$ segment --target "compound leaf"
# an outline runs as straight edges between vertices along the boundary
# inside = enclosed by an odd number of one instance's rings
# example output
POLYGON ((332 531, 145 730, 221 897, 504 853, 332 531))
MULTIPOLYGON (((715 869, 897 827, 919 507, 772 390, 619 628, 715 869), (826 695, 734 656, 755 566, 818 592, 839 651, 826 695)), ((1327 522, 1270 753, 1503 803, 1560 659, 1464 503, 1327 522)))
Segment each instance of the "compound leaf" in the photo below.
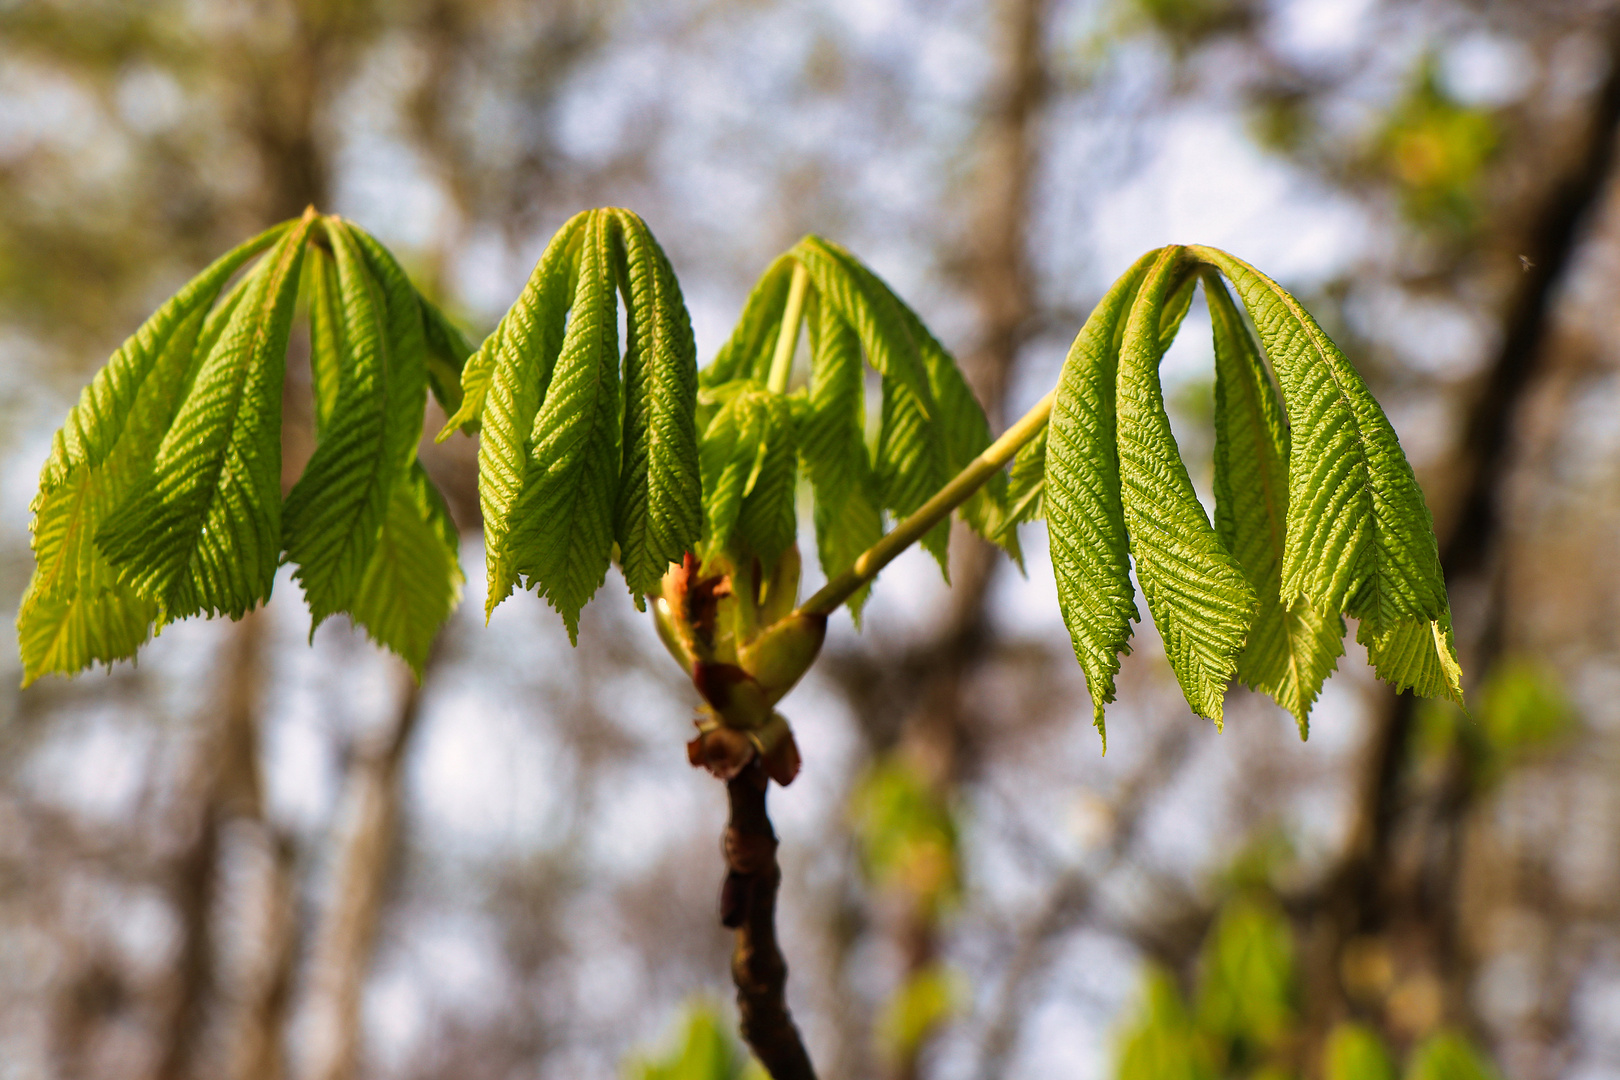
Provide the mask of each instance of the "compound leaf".
MULTIPOLYGON (((494 573, 521 575, 561 613, 572 640, 577 640, 578 612, 601 585, 611 560, 620 463, 620 396, 616 288, 611 216, 593 210, 583 230, 575 292, 565 336, 538 414, 532 420, 533 439, 524 463, 516 503, 504 516, 507 532, 494 573)), ((506 368, 498 366, 486 416, 493 420, 506 368)), ((491 606, 506 594, 491 588, 491 606)))
MULTIPOLYGON (((875 471, 885 507, 901 517, 912 513, 951 478, 950 452, 919 346, 894 295, 843 248, 816 237, 806 237, 790 253, 806 268, 822 303, 830 306, 854 329, 870 363, 881 375, 882 397, 875 471)), ((947 570, 948 522, 942 521, 923 538, 923 546, 935 556, 943 571, 947 570)))
POLYGON ((795 540, 796 520, 794 501, 798 454, 789 399, 752 380, 738 380, 709 391, 720 400, 720 407, 705 430, 701 448, 705 526, 704 539, 710 551, 740 551, 759 558, 769 568, 795 540))
POLYGON ((696 545, 703 525, 695 412, 697 388, 696 349, 690 322, 673 269, 646 225, 635 214, 621 210, 612 212, 624 246, 627 341, 624 359, 625 394, 623 439, 614 533, 625 580, 639 607, 645 594, 656 591, 667 567, 696 545))
POLYGON ((1128 320, 1118 366, 1118 449, 1124 513, 1138 579, 1182 690, 1193 710, 1220 723, 1225 691, 1245 641, 1256 603, 1255 595, 1205 515, 1178 450, 1165 409, 1158 371, 1161 356, 1160 319, 1166 297, 1190 269, 1181 248, 1163 248, 1138 292, 1128 320))
POLYGON ((149 634, 158 608, 120 580, 93 540, 99 528, 142 480, 194 374, 198 357, 206 352, 225 320, 210 317, 210 309, 228 315, 243 292, 239 286, 215 307, 225 283, 250 260, 280 239, 290 226, 283 223, 223 255, 162 305, 114 354, 87 387, 57 433, 33 503, 32 545, 36 566, 18 611, 17 624, 25 685, 50 671, 69 675, 98 661, 106 663, 132 655, 149 634))
POLYGON ((436 305, 418 293, 426 350, 427 371, 430 388, 448 417, 459 413, 463 399, 462 375, 468 360, 475 350, 458 326, 436 305))
POLYGON ((459 601, 464 578, 457 559, 458 536, 445 504, 420 463, 412 461, 407 472, 394 483, 380 532, 349 610, 352 618, 377 642, 405 659, 420 679, 434 637, 459 601))
POLYGON ((410 281, 376 241, 338 219, 326 218, 323 227, 333 251, 338 305, 336 326, 331 332, 338 344, 340 377, 337 394, 312 458, 286 500, 283 514, 286 550, 311 612, 312 629, 327 617, 350 609, 372 556, 396 484, 414 460, 427 393, 425 351, 419 302, 410 281))
POLYGON ((1312 704, 1343 650, 1344 623, 1336 612, 1323 616, 1302 596, 1285 606, 1281 597, 1282 566, 1287 530, 1288 486, 1288 442, 1283 407, 1237 309, 1219 278, 1208 270, 1202 275, 1213 327, 1216 370, 1214 491, 1216 531, 1260 599, 1247 644, 1238 661, 1237 675, 1245 684, 1270 696, 1294 715, 1304 734, 1312 704))
MULTIPOLYGON (((881 502, 865 439, 864 373, 859 338, 833 307, 812 296, 807 307, 811 349, 811 365, 808 398, 800 434, 800 455, 811 484, 814 500, 814 520, 820 565, 829 580, 849 569, 858 556, 883 536, 881 502)), ((847 603, 857 624, 870 587, 862 588, 847 603)))
POLYGON ((742 379, 766 382, 789 293, 795 259, 791 254, 784 254, 774 260, 750 291, 741 316, 731 336, 700 375, 701 385, 707 388, 742 379))
POLYGON ((1050 424, 1042 426, 1035 436, 1018 449, 1007 477, 1002 509, 996 525, 996 540, 1023 570, 1022 553, 1018 543, 1017 526, 1044 517, 1044 503, 1046 462, 1050 424))
MULTIPOLYGON (((856 262, 851 270, 859 275, 868 292, 885 298, 917 347, 935 406, 935 421, 944 440, 947 476, 955 476, 990 445, 990 428, 983 409, 969 387, 954 357, 945 349, 910 308, 868 267, 856 262)), ((1004 535, 999 527, 1005 508, 1006 477, 998 471, 959 508, 963 519, 977 534, 1000 544, 1004 535)), ((1016 533, 1007 550, 1016 557, 1016 533)))
POLYGON ((348 350, 344 340, 343 305, 338 289, 338 280, 332 257, 318 246, 314 246, 305 254, 304 271, 309 311, 311 350, 311 373, 317 440, 323 436, 339 398, 343 362, 348 350))
POLYGON ((1449 608, 1429 511, 1390 423, 1351 364, 1292 295, 1248 264, 1215 249, 1193 248, 1194 256, 1218 269, 1236 286, 1280 382, 1290 424, 1290 494, 1281 591, 1285 601, 1303 595, 1318 612, 1344 612, 1363 621, 1357 639, 1374 642, 1374 663, 1382 678, 1445 686, 1448 694, 1461 698, 1456 657, 1449 641, 1449 608))
POLYGON ((488 587, 485 616, 509 594, 518 577, 506 547, 519 497, 524 489, 536 419, 550 383, 556 359, 564 341, 564 326, 577 275, 582 242, 591 211, 575 215, 552 238, 518 300, 462 370, 462 408, 452 416, 439 436, 441 440, 460 427, 481 428, 478 460, 480 505, 484 522, 488 587))
POLYGON ((253 273, 222 332, 207 353, 184 400, 158 448, 152 473, 97 533, 96 541, 123 581, 156 606, 164 622, 204 611, 239 617, 269 595, 280 552, 280 419, 284 357, 298 288, 300 261, 312 218, 306 217, 284 233, 253 273))
POLYGON ((1093 703, 1095 724, 1106 740, 1103 706, 1115 698, 1114 676, 1119 670, 1119 654, 1127 649, 1132 625, 1139 617, 1130 576, 1129 543, 1121 499, 1115 416, 1117 370, 1124 314, 1133 301, 1144 274, 1159 252, 1145 254, 1114 284, 1089 317, 1071 347, 1062 370, 1048 427, 1043 500, 1060 606, 1093 703))

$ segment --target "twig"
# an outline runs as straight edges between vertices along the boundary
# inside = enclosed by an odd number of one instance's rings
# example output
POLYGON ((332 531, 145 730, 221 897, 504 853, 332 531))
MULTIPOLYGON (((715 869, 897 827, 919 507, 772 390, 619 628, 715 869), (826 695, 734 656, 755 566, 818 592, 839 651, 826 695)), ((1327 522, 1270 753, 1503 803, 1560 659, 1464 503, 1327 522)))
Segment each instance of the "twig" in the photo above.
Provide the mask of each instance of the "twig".
POLYGON ((1028 924, 1013 951, 985 1032, 977 1075, 985 1080, 1001 1077, 1029 1011, 1024 1000, 1027 988, 1043 974, 1051 959, 1051 944, 1091 909, 1098 884, 1122 863, 1137 837, 1144 814, 1187 757, 1192 742, 1188 729, 1182 724, 1169 725, 1147 758, 1147 765, 1125 783, 1115 799, 1112 836, 1101 864, 1093 869, 1077 867, 1056 877, 1038 914, 1028 924))
POLYGON ((264 615, 255 610, 232 627, 221 658, 222 683, 198 745, 184 793, 191 837, 175 864, 174 895, 184 929, 172 994, 155 1080, 182 1080, 193 1073, 215 988, 216 945, 213 910, 217 895, 222 826, 227 818, 254 813, 258 804, 257 707, 263 671, 264 615))
POLYGON ((801 605, 796 614, 831 614, 846 600, 875 577, 890 562, 968 499, 987 481, 1013 458, 1019 449, 1037 435, 1048 422, 1055 396, 1055 389, 1043 398, 922 506, 856 559, 851 569, 833 579, 801 605))
POLYGON ((318 935, 312 979, 321 1024, 311 1056, 315 1063, 305 1074, 317 1080, 350 1080, 359 1073, 361 1048, 361 998, 384 905, 387 881, 399 827, 399 790, 404 758, 421 716, 422 688, 444 656, 444 636, 435 640, 420 683, 404 675, 405 693, 394 723, 376 742, 361 749, 351 767, 349 824, 342 845, 331 900, 318 935))
POLYGON ((723 845, 728 872, 721 895, 721 923, 736 932, 732 963, 743 1037, 774 1080, 814 1080, 815 1071, 785 1002, 787 966, 777 941, 774 922, 776 897, 782 875, 776 859, 777 839, 768 816, 766 801, 768 778, 757 759, 727 783, 730 814, 723 845))

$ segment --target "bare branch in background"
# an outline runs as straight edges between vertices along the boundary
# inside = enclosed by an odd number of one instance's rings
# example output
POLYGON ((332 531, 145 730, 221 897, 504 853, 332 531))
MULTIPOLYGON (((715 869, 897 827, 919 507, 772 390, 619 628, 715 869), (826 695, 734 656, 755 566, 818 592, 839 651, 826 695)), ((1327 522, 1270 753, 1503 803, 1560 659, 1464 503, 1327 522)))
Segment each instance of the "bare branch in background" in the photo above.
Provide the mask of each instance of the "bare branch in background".
POLYGON ((173 866, 173 890, 182 928, 182 940, 170 995, 169 1016, 155 1077, 159 1080, 186 1080, 199 1074, 197 1053, 215 984, 216 946, 212 921, 219 869, 221 828, 226 818, 256 814, 260 802, 257 751, 259 733, 257 711, 262 686, 265 617, 254 611, 232 626, 220 659, 220 690, 193 751, 192 771, 181 796, 182 813, 187 817, 182 833, 189 838, 173 866))
MULTIPOLYGON (((1515 461, 1515 424, 1543 363, 1552 331, 1558 290, 1585 236, 1588 222, 1613 173, 1614 143, 1620 122, 1620 20, 1612 19, 1605 40, 1607 76, 1589 100, 1584 147, 1536 193, 1539 201, 1523 215, 1531 224, 1517 247, 1529 257, 1502 307, 1502 337, 1470 407, 1454 462, 1453 501, 1435 512, 1443 566, 1452 590, 1474 590, 1480 599, 1470 623, 1458 625, 1469 669, 1476 679, 1485 675, 1501 651, 1504 612, 1501 591, 1504 483, 1515 461)), ((1444 977, 1447 1013, 1455 1020, 1468 1020, 1470 973, 1456 941, 1458 858, 1469 796, 1459 762, 1450 759, 1434 791, 1413 793, 1410 777, 1415 699, 1404 695, 1389 699, 1376 722, 1360 772, 1356 815, 1345 862, 1325 883, 1315 903, 1318 925, 1308 936, 1308 999, 1317 1010, 1314 1027, 1320 1034, 1343 1008, 1337 975, 1346 941, 1359 934, 1397 933, 1444 977), (1403 857, 1415 852, 1419 867, 1403 866, 1403 857)))
POLYGON ((362 993, 370 965, 398 836, 401 769, 421 715, 423 689, 443 660, 445 646, 441 635, 424 667, 421 684, 405 668, 399 667, 403 698, 392 721, 354 750, 350 762, 344 799, 346 810, 331 881, 316 937, 309 978, 313 1017, 307 1074, 313 1080, 349 1080, 358 1075, 362 1045, 362 993))
POLYGON ((1094 867, 1079 867, 1058 876, 1052 883, 1037 913, 1020 932, 994 1002, 988 1009, 976 1075, 983 1080, 995 1080, 1006 1075, 1007 1062, 1032 1009, 1031 990, 1052 959, 1052 943, 1088 915, 1097 886, 1111 872, 1128 861, 1143 816, 1179 771, 1191 745, 1193 733, 1185 724, 1168 724, 1147 756, 1146 764, 1123 785, 1112 801, 1109 843, 1094 867))
POLYGON ((258 938, 236 1016, 225 1076, 230 1080, 281 1080, 287 1074, 283 1043, 292 995, 300 935, 296 852, 291 838, 260 820, 257 836, 268 857, 260 875, 258 938))

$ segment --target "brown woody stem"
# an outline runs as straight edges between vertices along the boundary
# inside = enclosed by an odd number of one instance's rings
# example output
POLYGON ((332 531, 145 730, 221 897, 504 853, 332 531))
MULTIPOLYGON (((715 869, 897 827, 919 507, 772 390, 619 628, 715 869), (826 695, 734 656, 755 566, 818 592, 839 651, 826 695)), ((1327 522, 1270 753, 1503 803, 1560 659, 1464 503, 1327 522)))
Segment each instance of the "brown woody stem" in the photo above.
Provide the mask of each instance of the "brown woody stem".
POLYGON ((727 783, 730 816, 723 840, 728 872, 721 895, 721 923, 736 932, 732 968, 741 1020, 741 1035, 774 1080, 814 1080, 815 1074, 802 1040, 785 1002, 787 966, 777 941, 774 923, 777 890, 782 876, 776 859, 777 840, 765 807, 768 778, 757 759, 727 783))

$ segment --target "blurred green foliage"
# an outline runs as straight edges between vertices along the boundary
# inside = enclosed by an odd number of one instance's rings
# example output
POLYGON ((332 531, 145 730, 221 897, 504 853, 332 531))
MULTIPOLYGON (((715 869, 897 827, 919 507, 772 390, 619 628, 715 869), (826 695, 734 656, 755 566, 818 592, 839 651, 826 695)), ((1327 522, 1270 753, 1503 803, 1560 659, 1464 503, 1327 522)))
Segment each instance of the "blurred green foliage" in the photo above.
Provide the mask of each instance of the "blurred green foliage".
MULTIPOLYGON (((946 912, 959 900, 962 888, 959 833, 953 809, 946 797, 904 756, 892 753, 878 759, 856 785, 850 801, 850 815, 865 874, 877 889, 897 898, 916 923, 937 927, 946 912)), ((878 1052, 889 1062, 911 1061, 930 1036, 960 1011, 970 995, 964 976, 942 964, 930 963, 910 972, 882 1009, 875 1028, 878 1052)))
POLYGON ((1116 1075, 1133 1080, 1199 1080, 1226 1077, 1287 1076, 1278 1070, 1287 1062, 1298 1019, 1294 952, 1289 925, 1275 905, 1257 893, 1238 894, 1223 907, 1203 946, 1192 1008, 1188 1007, 1170 974, 1159 969, 1148 974, 1143 1010, 1122 1035, 1116 1075))
POLYGON ((1432 762, 1456 749, 1461 751, 1474 783, 1486 787, 1498 781, 1509 767, 1557 744, 1578 719, 1556 672, 1539 660, 1523 656, 1506 658, 1493 667, 1475 698, 1475 709, 1472 718, 1449 702, 1424 701, 1416 718, 1419 756, 1432 762))
POLYGON ((880 888, 904 891, 916 904, 935 915, 958 899, 961 889, 958 831, 949 805, 920 772, 902 758, 892 755, 875 763, 858 784, 850 803, 854 831, 868 878, 880 888))
MULTIPOLYGON (((1326 1080, 1395 1080, 1396 1072, 1388 1047, 1370 1027, 1344 1022, 1328 1034, 1317 1071, 1305 1059, 1305 1033, 1299 998, 1292 931, 1283 913, 1261 892, 1239 892, 1223 906, 1202 947, 1191 1007, 1172 975, 1160 967, 1149 969, 1139 1007, 1120 1035, 1113 1074, 1121 1080, 1284 1080, 1319 1075, 1326 1080)), ((1410 1058, 1404 1080, 1500 1080, 1483 1056, 1458 1034, 1441 1031, 1417 1046, 1410 1058)))
POLYGON ((1499 124, 1489 111, 1459 103, 1442 84, 1436 59, 1432 55, 1422 60, 1407 92, 1392 108, 1373 145, 1377 169, 1396 185, 1404 214, 1417 225, 1465 236, 1478 225, 1481 210, 1480 199, 1485 170, 1500 142, 1499 124))
POLYGON ((1324 1050, 1323 1072, 1324 1080, 1395 1080, 1395 1068, 1381 1039, 1371 1030, 1359 1024, 1347 1023, 1338 1026, 1329 1037, 1324 1050))
POLYGON ((941 964, 933 964, 916 973, 893 995, 884 1008, 877 1025, 878 1044, 881 1052, 891 1060, 904 1060, 914 1055, 924 1040, 936 1029, 962 1010, 968 995, 965 976, 941 964))
POLYGON ((1120 0, 1115 20, 1123 31, 1146 27, 1163 39, 1177 55, 1182 55, 1216 35, 1242 32, 1251 28, 1255 20, 1255 4, 1250 0, 1120 0))
POLYGON ((1202 958, 1196 1017, 1199 1029, 1225 1046, 1224 1061, 1230 1065, 1264 1061, 1287 1042, 1297 1011, 1293 949, 1288 925, 1274 908, 1260 900, 1240 897, 1226 904, 1206 941, 1202 958))
POLYGON ((1406 1080, 1500 1080, 1500 1075, 1466 1039, 1454 1032, 1443 1032, 1432 1037, 1414 1052, 1406 1076, 1406 1080))
POLYGON ((761 1066, 743 1051, 715 1009, 707 1003, 695 1002, 687 1007, 679 1043, 666 1055, 655 1060, 639 1057, 632 1059, 625 1071, 628 1080, 769 1080, 761 1066))

